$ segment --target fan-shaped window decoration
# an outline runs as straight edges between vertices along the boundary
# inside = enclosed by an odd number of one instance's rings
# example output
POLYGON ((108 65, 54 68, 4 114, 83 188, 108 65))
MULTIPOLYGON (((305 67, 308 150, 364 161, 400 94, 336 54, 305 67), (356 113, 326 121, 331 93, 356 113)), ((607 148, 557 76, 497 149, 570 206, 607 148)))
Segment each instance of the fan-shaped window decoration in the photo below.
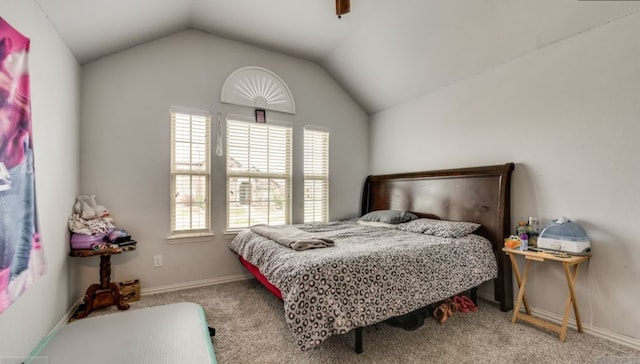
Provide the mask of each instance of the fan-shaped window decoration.
POLYGON ((222 88, 221 97, 221 102, 271 110, 295 114, 295 106, 293 97, 288 87, 281 78, 274 73, 264 68, 253 66, 247 66, 239 69, 230 74, 225 81, 222 88))

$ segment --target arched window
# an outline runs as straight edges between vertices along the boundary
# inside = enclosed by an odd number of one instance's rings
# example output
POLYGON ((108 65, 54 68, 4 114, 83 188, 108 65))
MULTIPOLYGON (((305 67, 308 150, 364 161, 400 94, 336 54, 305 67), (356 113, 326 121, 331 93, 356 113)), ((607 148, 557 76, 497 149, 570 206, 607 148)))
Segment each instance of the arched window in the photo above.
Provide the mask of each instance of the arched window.
POLYGON ((239 69, 230 74, 224 82, 221 93, 221 102, 240 105, 293 114, 295 114, 295 105, 293 97, 287 85, 278 75, 267 69, 255 66, 248 66, 239 69))

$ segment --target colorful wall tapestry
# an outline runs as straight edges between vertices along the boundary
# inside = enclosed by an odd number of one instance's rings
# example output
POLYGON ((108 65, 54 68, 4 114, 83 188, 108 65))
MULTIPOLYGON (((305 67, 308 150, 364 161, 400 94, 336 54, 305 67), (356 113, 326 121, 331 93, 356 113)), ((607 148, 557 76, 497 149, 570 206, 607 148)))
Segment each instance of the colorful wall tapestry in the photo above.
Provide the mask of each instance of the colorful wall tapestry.
POLYGON ((44 253, 40 241, 37 223, 31 120, 30 93, 28 65, 29 39, 21 34, 0 17, 0 313, 6 310, 36 278, 42 276, 45 271, 44 253))

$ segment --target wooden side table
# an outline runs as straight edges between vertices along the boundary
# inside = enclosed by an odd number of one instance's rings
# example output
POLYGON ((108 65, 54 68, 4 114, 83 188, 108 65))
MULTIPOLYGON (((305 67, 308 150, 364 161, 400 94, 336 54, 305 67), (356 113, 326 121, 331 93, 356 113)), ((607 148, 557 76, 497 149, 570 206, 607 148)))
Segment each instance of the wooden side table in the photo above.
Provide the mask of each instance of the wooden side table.
POLYGON ((515 323, 519 319, 540 327, 553 331, 559 334, 559 338, 561 342, 565 342, 571 305, 573 309, 578 333, 583 332, 578 306, 575 293, 575 282, 578 270, 579 264, 589 260, 591 255, 572 256, 572 255, 541 251, 523 251, 516 249, 503 248, 503 250, 510 258, 517 283, 519 287, 519 292, 511 323, 515 323), (527 281, 531 261, 543 262, 548 261, 554 261, 561 262, 563 266, 568 287, 568 295, 566 301, 562 325, 561 326, 539 318, 532 316, 525 295, 527 281), (524 256, 526 262, 523 276, 521 276, 516 261, 516 255, 524 256), (520 308, 523 303, 525 308, 525 313, 520 312, 520 308))
POLYGON ((115 304, 119 310, 128 310, 129 304, 125 303, 118 284, 110 281, 111 275, 111 266, 110 257, 114 254, 118 254, 136 249, 135 245, 123 247, 102 249, 98 250, 71 250, 69 255, 72 257, 79 257, 100 256, 100 284, 92 284, 87 290, 84 297, 84 308, 79 309, 73 317, 77 319, 82 319, 89 315, 94 309, 108 307, 115 304))

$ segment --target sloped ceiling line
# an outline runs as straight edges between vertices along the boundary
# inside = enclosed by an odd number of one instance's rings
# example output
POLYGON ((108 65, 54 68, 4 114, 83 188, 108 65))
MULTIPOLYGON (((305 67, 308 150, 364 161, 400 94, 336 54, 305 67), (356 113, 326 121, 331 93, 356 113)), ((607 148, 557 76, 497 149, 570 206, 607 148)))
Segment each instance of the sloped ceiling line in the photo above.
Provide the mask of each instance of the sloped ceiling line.
POLYGON ((34 0, 82 66, 105 56, 180 31, 192 28, 228 39, 249 44, 319 64, 370 114, 384 110, 497 66, 545 45, 552 44, 588 30, 604 25, 640 11, 640 1, 514 0, 488 0, 466 1, 434 0, 405 0, 394 2, 382 0, 353 0, 351 13, 339 20, 335 15, 335 1, 331 0, 138 0, 116 1, 92 0, 34 0))

